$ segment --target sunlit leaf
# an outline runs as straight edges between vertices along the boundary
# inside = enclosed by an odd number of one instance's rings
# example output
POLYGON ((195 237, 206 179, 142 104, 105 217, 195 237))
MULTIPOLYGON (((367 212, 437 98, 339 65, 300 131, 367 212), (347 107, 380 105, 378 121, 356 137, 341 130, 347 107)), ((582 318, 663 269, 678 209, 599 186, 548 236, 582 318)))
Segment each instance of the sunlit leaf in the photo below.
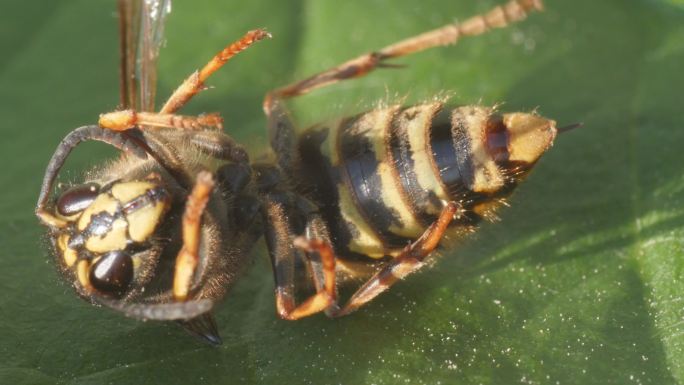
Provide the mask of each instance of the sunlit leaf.
MULTIPOLYGON (((72 128, 96 121, 98 114, 118 106, 117 35, 114 1, 65 0, 38 3, 7 0, 0 5, 1 164, 0 235, 0 383, 135 384, 141 383, 356 384, 436 383, 473 384, 672 384, 684 382, 684 122, 681 108, 684 79, 684 8, 679 0, 546 1, 546 11, 512 27, 397 61, 405 66, 314 92, 291 103, 301 125, 368 109, 380 101, 418 102, 449 91, 455 104, 502 103, 501 110, 537 110, 563 124, 585 122, 585 126, 561 137, 501 213, 502 222, 488 224, 458 247, 446 250, 435 267, 407 279, 357 314, 335 321, 319 316, 292 323, 277 319, 274 309, 273 284, 263 243, 254 248, 255 264, 220 307, 217 316, 225 344, 217 348, 202 345, 173 324, 141 323, 84 303, 58 277, 43 246, 33 208, 45 166, 57 143, 72 128)), ((188 114, 217 111, 225 115, 227 131, 257 154, 267 145, 261 100, 266 91, 401 38, 489 9, 499 1, 408 0, 330 1, 176 1, 167 25, 167 42, 159 57, 159 98, 164 96, 228 42, 257 27, 267 27, 275 37, 246 51, 208 81, 213 88, 201 94, 186 110, 188 114)), ((67 166, 74 171, 100 160, 103 147, 95 144, 77 151, 67 166)))

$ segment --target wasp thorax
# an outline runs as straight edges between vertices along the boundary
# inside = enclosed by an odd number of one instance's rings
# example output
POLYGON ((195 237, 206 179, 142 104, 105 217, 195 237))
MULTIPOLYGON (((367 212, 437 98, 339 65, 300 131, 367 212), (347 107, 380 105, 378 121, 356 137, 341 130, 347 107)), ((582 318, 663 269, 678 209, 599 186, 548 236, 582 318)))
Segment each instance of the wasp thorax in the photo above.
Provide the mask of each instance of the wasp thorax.
POLYGON ((532 113, 510 113, 503 114, 502 121, 506 129, 508 161, 519 163, 532 164, 536 162, 546 150, 548 150, 552 145, 557 133, 556 122, 542 117, 532 113))

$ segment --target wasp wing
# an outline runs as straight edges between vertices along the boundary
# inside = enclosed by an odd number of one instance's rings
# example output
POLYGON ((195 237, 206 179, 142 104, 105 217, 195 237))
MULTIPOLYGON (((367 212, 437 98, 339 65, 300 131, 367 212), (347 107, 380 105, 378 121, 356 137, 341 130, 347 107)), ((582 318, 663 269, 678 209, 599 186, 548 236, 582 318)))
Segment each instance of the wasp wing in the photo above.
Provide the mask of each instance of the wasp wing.
POLYGON ((121 109, 134 109, 138 111, 154 111, 157 78, 156 63, 163 40, 164 22, 171 9, 171 0, 118 0, 120 46, 120 97, 121 109))

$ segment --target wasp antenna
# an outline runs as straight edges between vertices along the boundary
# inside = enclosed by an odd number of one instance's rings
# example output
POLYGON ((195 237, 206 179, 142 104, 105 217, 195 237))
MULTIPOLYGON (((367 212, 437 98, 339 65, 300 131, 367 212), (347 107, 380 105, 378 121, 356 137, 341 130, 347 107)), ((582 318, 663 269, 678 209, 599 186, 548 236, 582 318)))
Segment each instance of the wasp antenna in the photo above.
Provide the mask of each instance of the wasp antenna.
POLYGON ((560 133, 564 133, 580 127, 584 125, 584 123, 582 122, 578 122, 576 123, 571 124, 558 128, 557 127, 557 132, 560 133))

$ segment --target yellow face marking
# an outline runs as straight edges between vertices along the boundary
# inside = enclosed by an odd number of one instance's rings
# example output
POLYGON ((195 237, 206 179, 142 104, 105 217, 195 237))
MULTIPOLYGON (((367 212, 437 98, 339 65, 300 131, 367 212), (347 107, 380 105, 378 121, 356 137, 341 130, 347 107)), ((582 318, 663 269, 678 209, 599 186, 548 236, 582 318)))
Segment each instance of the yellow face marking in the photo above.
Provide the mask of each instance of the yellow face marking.
POLYGON ((119 204, 118 201, 106 194, 100 194, 93 202, 89 207, 85 209, 83 213, 78 222, 78 229, 82 231, 86 229, 90 222, 93 215, 95 215, 101 212, 106 212, 113 215, 116 211, 119 204))
POLYGON ((85 248, 91 252, 100 253, 115 250, 121 250, 125 248, 127 244, 127 222, 120 218, 113 222, 108 232, 103 236, 92 236, 87 239, 85 243, 85 248))
POLYGON ((83 287, 86 288, 90 288, 89 276, 88 278, 90 264, 87 260, 83 259, 84 260, 80 260, 77 266, 77 276, 78 280, 83 287))
MULTIPOLYGON (((432 155, 428 153, 428 133, 430 124, 434 115, 441 107, 441 103, 435 103, 428 106, 417 106, 406 110, 404 114, 415 114, 414 118, 407 122, 406 129, 415 169, 415 174, 419 185, 425 191, 432 191, 440 200, 447 201, 450 199, 438 179, 432 167, 430 159, 432 155)), ((441 207, 437 207, 430 203, 427 207, 428 213, 438 215, 441 211, 441 207)))
POLYGON ((143 207, 127 215, 127 219, 129 224, 129 234, 131 239, 136 242, 143 242, 152 234, 159 223, 161 217, 165 209, 165 205, 161 202, 157 202, 153 205, 143 207))
POLYGON ((154 188, 156 186, 150 182, 142 181, 134 181, 130 182, 124 182, 118 183, 112 186, 111 191, 112 196, 117 200, 123 204, 127 203, 136 198, 144 194, 149 190, 154 188))
POLYGON ((44 224, 50 227, 61 228, 66 227, 68 223, 67 221, 47 212, 43 210, 39 210, 36 214, 44 224))
POLYGON ((499 169, 486 147, 487 141, 485 130, 486 125, 492 110, 488 108, 473 106, 467 106, 458 108, 454 110, 452 119, 463 120, 471 145, 470 152, 472 164, 473 179, 469 186, 472 191, 479 192, 494 192, 503 186, 504 182, 503 178, 499 169))
POLYGON ((58 247, 61 252, 64 252, 67 247, 67 244, 69 240, 69 238, 68 234, 64 234, 60 235, 57 241, 57 243, 58 247))
POLYGON ((77 252, 74 249, 68 248, 64 251, 63 256, 63 258, 65 262, 65 263, 68 267, 72 267, 75 263, 77 260, 78 256, 77 252))
POLYGON ((77 259, 77 254, 75 250, 68 247, 69 237, 67 234, 62 234, 58 239, 57 244, 62 257, 66 265, 69 267, 73 266, 77 259))

